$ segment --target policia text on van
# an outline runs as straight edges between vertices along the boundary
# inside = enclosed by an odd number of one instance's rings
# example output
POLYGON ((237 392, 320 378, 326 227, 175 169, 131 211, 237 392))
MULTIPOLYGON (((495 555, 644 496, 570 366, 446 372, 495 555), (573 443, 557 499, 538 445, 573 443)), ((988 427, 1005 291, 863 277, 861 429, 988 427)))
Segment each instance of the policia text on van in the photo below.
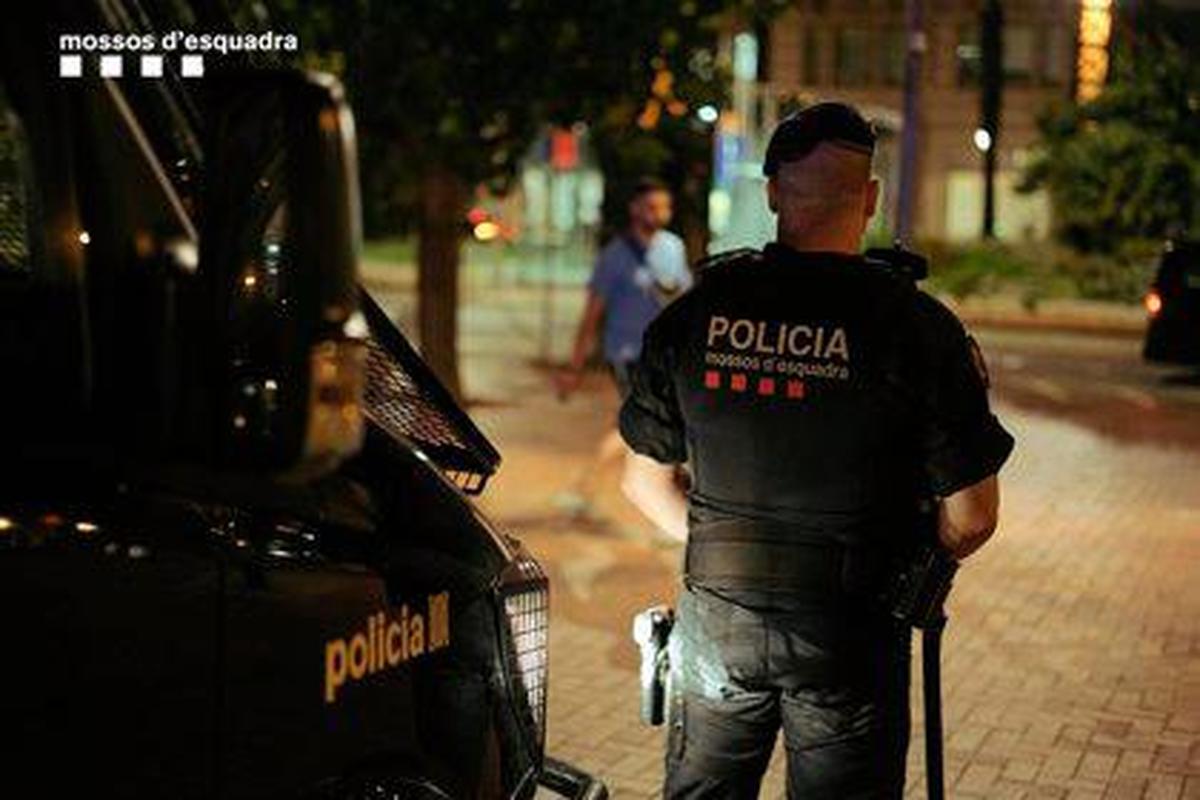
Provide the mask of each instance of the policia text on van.
POLYGON ((336 83, 323 76, 241 69, 223 77, 213 63, 204 81, 156 80, 59 79, 47 53, 64 30, 136 35, 175 29, 231 30, 217 3, 46 2, 24 9, 36 17, 30 28, 6 23, 0 43, 3 89, 0 99, 0 372, 11 378, 0 396, 5 455, 0 491, 0 626, 13 652, 36 656, 0 659, 5 746, 0 754, 0 793, 7 797, 238 798, 528 798, 540 785, 568 797, 603 797, 603 785, 545 755, 548 581, 518 541, 490 525, 465 496, 482 490, 500 458, 355 279, 360 235, 352 118, 336 83))

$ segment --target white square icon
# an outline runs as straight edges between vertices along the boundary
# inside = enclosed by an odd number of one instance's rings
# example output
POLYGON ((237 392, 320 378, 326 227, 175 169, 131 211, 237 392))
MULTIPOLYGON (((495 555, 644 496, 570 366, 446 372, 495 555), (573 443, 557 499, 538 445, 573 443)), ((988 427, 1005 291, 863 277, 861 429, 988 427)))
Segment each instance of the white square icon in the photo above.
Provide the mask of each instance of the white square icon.
POLYGON ((69 78, 77 78, 82 76, 82 55, 60 55, 59 71, 60 77, 69 78))
POLYGON ((188 54, 190 55, 182 55, 180 64, 182 77, 189 78, 194 78, 203 77, 204 73, 204 61, 202 55, 188 54))
POLYGON ((120 55, 102 55, 100 58, 100 76, 106 78, 118 78, 123 76, 123 57, 120 55))
POLYGON ((140 73, 142 77, 149 78, 161 78, 163 75, 163 56, 159 55, 142 55, 140 59, 140 73))

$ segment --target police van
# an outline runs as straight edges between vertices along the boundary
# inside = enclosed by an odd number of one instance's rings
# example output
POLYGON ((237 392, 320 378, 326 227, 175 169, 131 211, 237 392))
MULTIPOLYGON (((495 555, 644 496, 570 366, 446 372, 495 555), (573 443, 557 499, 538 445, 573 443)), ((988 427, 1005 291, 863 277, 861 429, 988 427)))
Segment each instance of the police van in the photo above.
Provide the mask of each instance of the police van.
POLYGON ((4 441, 0 482, 0 727, 0 795, 5 797, 252 798, 604 798, 603 784, 546 754, 548 582, 521 542, 485 519, 471 502, 499 466, 499 454, 437 381, 399 330, 358 283, 359 211, 352 119, 337 82, 320 75, 264 69, 185 79, 171 58, 157 79, 98 77, 95 54, 82 53, 82 75, 57 50, 59 31, 146 34, 191 27, 230 28, 211 4, 48 1, 30 7, 30 25, 6 24, 0 37, 0 424, 4 441))
POLYGON ((1149 361, 1180 365, 1200 365, 1200 242, 1181 240, 1169 243, 1161 258, 1153 283, 1144 300, 1149 320, 1143 355, 1149 361))

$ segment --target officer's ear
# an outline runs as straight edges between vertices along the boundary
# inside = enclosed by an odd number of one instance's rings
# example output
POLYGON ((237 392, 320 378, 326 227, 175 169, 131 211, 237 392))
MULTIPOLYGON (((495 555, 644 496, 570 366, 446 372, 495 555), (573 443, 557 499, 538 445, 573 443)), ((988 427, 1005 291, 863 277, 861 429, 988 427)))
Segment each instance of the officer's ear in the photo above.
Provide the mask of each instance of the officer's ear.
POLYGON ((767 191, 767 198, 769 209, 772 213, 778 213, 778 203, 777 199, 778 191, 778 182, 776 176, 770 176, 767 181, 766 187, 767 191))

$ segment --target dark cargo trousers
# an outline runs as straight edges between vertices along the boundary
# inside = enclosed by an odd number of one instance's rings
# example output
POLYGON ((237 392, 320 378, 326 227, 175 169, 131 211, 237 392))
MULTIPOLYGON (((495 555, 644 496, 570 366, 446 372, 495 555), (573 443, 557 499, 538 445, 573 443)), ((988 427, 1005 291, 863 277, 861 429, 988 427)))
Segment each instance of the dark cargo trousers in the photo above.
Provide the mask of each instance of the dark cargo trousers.
POLYGON ((840 800, 890 800, 902 797, 909 730, 909 680, 910 630, 870 607, 817 608, 790 603, 785 598, 744 592, 720 594, 694 588, 681 591, 676 624, 670 640, 671 678, 668 746, 664 794, 666 798, 755 798, 781 727, 787 752, 788 798, 840 800))

